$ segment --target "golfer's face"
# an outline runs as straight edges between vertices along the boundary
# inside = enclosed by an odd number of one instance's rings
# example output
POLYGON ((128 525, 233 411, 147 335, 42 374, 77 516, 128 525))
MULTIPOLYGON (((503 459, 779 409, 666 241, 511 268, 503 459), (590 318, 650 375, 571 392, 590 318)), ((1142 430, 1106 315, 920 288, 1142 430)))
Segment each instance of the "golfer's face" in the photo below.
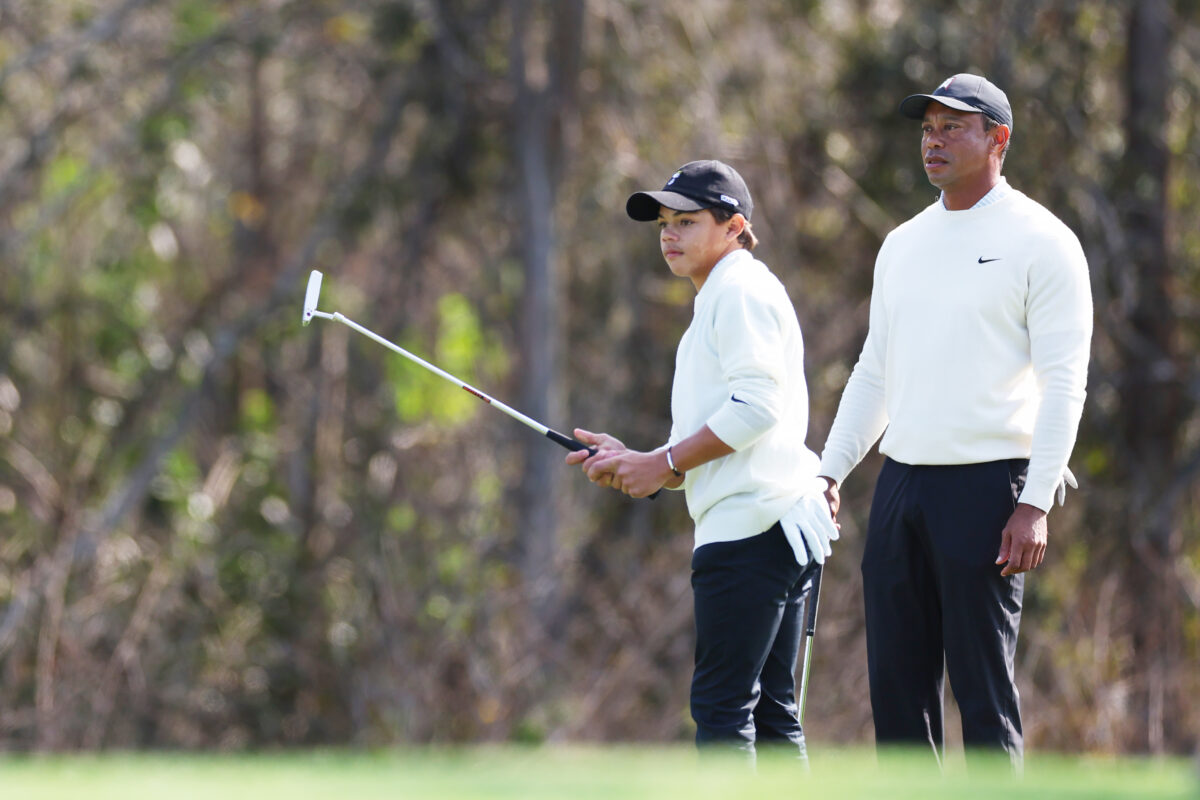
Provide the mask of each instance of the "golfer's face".
POLYGON ((709 211, 682 212, 660 207, 660 214, 657 222, 660 234, 660 247, 664 257, 672 272, 679 277, 690 277, 697 286, 701 285, 715 264, 728 252, 730 241, 726 235, 726 225, 718 222, 709 211))
POLYGON ((930 182, 940 189, 952 191, 962 186, 968 186, 986 174, 991 138, 984 129, 982 114, 954 110, 936 102, 929 102, 922 124, 921 150, 924 168, 930 182))

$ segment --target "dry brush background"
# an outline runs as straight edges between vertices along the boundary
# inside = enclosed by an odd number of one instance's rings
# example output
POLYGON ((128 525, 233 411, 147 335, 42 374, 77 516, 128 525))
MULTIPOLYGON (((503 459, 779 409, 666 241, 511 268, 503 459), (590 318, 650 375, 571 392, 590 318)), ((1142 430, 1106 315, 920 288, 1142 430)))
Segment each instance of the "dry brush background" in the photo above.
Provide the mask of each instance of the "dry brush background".
MULTIPOLYGON (((1052 518, 1049 560, 1028 582, 1018 670, 1031 747, 1071 751, 1191 753, 1200 724, 1200 426, 1197 357, 1200 275, 1200 4, 1194 1, 777 0, 773 2, 588 0, 2 0, 0 21, 0 750, 513 741, 687 740, 691 656, 690 525, 680 496, 639 503, 596 490, 561 464, 562 451, 340 326, 297 324, 307 271, 326 272, 322 308, 336 308, 554 427, 605 429, 642 448, 665 439, 674 347, 690 316, 691 286, 665 271, 651 233, 624 218, 623 200, 692 158, 721 157, 741 169, 755 193, 760 253, 788 285, 804 328, 813 409, 809 445, 819 450, 864 334, 873 257, 885 233, 934 198, 919 166, 916 129, 894 112, 899 99, 960 71, 982 71, 1008 90, 1017 118, 1006 173, 1012 183, 1059 214, 1080 235, 1090 259, 1097 319, 1087 407, 1072 465, 1083 486, 1052 518)), ((845 485, 844 536, 827 571, 808 719, 811 738, 833 742, 870 742, 858 566, 875 458, 845 485)))

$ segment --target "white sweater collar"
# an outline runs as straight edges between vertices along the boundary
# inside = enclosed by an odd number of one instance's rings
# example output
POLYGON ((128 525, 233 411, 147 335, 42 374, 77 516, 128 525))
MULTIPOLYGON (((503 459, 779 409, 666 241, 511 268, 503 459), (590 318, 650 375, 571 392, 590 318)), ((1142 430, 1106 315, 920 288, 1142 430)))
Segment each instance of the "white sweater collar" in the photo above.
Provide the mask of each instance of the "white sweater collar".
MULTIPOLYGON (((1007 182, 1005 177, 1001 176, 997 184, 979 200, 968 210, 975 210, 980 209, 998 202, 1006 198, 1013 191, 1007 182)), ((943 210, 949 210, 945 208, 944 191, 939 197, 939 202, 943 210)))
POLYGON ((743 248, 739 248, 722 257, 713 267, 696 297, 697 302, 707 294, 711 294, 710 288, 723 282, 733 265, 745 259, 753 259, 751 252, 743 248))

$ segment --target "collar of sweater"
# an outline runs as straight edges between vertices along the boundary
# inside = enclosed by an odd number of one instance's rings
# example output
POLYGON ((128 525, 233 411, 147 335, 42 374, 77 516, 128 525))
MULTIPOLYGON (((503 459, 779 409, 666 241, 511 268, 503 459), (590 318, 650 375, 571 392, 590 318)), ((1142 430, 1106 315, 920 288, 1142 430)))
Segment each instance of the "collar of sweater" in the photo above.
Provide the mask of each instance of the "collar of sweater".
MULTIPOLYGON (((1004 199, 1012 193, 1012 190, 1004 176, 1001 176, 998 182, 981 198, 970 208, 964 210, 971 211, 983 208, 998 202, 1004 199)), ((939 196, 939 206, 944 210, 949 211, 945 206, 945 195, 943 191, 939 196)))
POLYGON ((742 262, 753 259, 751 252, 742 247, 729 253, 723 257, 715 264, 697 295, 695 301, 697 305, 706 297, 716 293, 719 286, 725 283, 742 262))

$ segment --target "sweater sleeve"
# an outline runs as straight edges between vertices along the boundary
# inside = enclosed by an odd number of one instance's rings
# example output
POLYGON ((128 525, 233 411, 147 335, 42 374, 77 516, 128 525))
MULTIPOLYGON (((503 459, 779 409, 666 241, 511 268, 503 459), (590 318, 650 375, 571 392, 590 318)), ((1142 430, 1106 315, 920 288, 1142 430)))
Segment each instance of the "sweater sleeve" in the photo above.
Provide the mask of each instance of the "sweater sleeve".
POLYGON ((780 309, 759 291, 741 286, 733 286, 717 298, 713 323, 719 363, 728 391, 728 397, 707 421, 708 427, 724 442, 737 452, 751 445, 774 426, 782 413, 788 368, 780 309))
POLYGON ((1087 262, 1081 247, 1072 233, 1064 228, 1061 234, 1045 246, 1044 255, 1030 267, 1027 315, 1032 364, 1042 396, 1034 428, 1030 462, 1026 483, 1018 501, 1049 511, 1055 490, 1061 480, 1074 445, 1084 402, 1093 313, 1087 262))
POLYGON ((831 478, 840 485, 880 437, 888 425, 885 390, 885 370, 888 326, 883 291, 883 278, 888 243, 886 239, 877 257, 871 298, 868 333, 862 351, 843 392, 821 459, 819 474, 831 478))

